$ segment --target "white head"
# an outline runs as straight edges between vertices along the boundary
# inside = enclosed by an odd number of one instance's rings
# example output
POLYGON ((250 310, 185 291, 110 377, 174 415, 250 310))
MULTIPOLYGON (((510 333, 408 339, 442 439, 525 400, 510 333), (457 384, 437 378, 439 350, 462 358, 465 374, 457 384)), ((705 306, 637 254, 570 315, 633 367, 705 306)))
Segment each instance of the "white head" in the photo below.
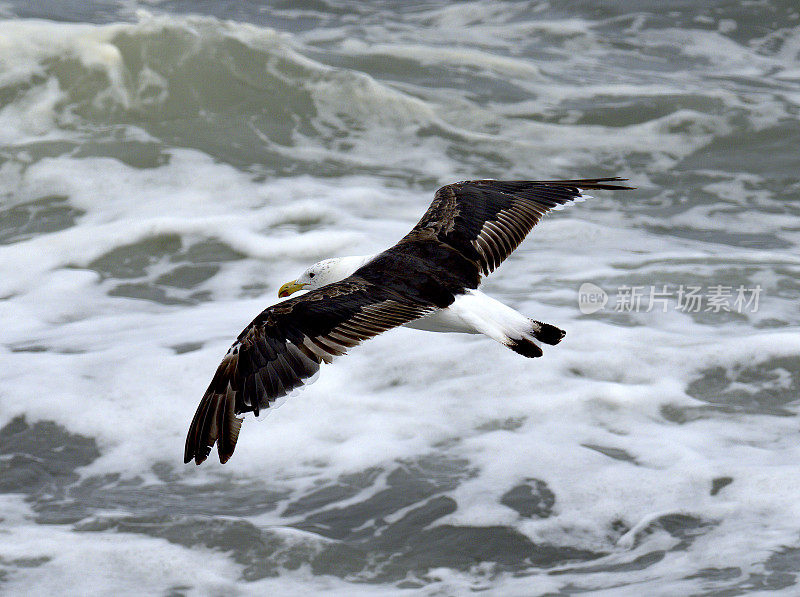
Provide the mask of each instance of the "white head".
POLYGON ((286 297, 300 290, 312 290, 336 282, 340 281, 349 276, 375 256, 355 256, 326 259, 316 263, 307 269, 295 280, 283 284, 279 290, 278 296, 281 298, 286 297))

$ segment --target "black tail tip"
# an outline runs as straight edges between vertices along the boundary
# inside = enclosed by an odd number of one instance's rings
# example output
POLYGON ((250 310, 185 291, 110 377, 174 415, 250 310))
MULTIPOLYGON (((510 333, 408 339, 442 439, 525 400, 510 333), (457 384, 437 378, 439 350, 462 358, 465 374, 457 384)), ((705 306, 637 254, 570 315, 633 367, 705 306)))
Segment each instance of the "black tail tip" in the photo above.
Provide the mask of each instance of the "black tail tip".
POLYGON ((555 326, 537 321, 534 321, 535 327, 538 326, 538 329, 534 329, 533 334, 536 339, 544 343, 551 345, 556 345, 562 340, 566 333, 565 331, 555 326))
POLYGON ((540 347, 533 342, 524 338, 519 339, 509 339, 507 346, 512 350, 526 357, 533 358, 541 357, 543 353, 540 347))

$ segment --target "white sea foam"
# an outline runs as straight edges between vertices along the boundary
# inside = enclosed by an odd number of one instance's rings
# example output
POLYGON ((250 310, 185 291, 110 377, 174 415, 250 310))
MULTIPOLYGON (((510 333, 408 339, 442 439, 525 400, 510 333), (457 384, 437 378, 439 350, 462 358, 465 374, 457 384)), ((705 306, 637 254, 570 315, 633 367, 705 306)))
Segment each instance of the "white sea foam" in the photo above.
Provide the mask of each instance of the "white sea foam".
MULTIPOLYGON (((604 590, 606 595, 691 593, 706 586, 691 574, 709 568, 739 568, 742 576, 762 572, 770 553, 798 542, 796 402, 769 397, 790 394, 799 350, 795 254, 750 246, 712 233, 761 235, 796 248, 799 233, 762 175, 702 167, 695 171, 705 195, 663 182, 664 172, 742 127, 775 128, 791 110, 792 90, 776 88, 775 97, 749 109, 740 88, 705 89, 707 72, 611 81, 598 75, 580 86, 553 75, 549 63, 493 53, 533 33, 549 36, 561 71, 596 69, 614 53, 583 19, 517 23, 485 26, 472 14, 511 19, 514 9, 474 3, 422 12, 418 17, 445 45, 470 34, 466 48, 437 49, 403 31, 377 45, 369 36, 333 49, 339 59, 407 58, 418 71, 465 61, 474 72, 513 82, 520 101, 483 101, 455 84, 445 90, 326 64, 315 52, 350 30, 286 34, 251 25, 207 19, 144 15, 137 24, 73 25, 33 21, 0 23, 3 57, 0 87, 23 89, 0 112, 0 138, 7 155, 0 178, 4 210, 61 195, 75 222, 0 246, 3 383, 0 395, 0 427, 21 414, 30 422, 49 420, 98 441, 101 456, 79 470, 84 479, 109 475, 161 484, 154 468, 165 465, 188 484, 262 482, 295 498, 342 475, 389 467, 435 453, 463 463, 466 478, 446 494, 458 507, 435 524, 510 526, 535 542, 607 554, 552 576, 534 567, 522 578, 482 568, 430 570, 423 591, 453 593, 482 588, 510 594, 566 590, 565 586, 604 590), (180 469, 183 439, 192 414, 219 360, 238 332, 305 266, 326 256, 372 253, 397 241, 425 210, 437 182, 476 176, 592 176, 596 168, 631 177, 646 196, 606 192, 545 218, 533 235, 487 282, 484 290, 528 315, 568 330, 563 342, 530 361, 484 338, 395 330, 354 349, 259 426, 246 418, 234 458, 222 469, 215 461, 180 469), (261 88, 277 108, 296 107, 298 124, 278 143, 278 133, 253 123, 257 141, 232 127, 194 131, 224 115, 211 92, 188 117, 188 131, 158 128, 180 120, 180 112, 153 124, 181 89, 179 75, 162 72, 155 61, 137 70, 122 37, 141 50, 166 33, 193 40, 185 54, 164 58, 170 64, 221 53, 231 39, 242 43, 242 54, 267 67, 251 70, 230 58, 231 84, 244 78, 257 87, 267 72, 286 85, 261 88), (580 315, 575 293, 586 280, 601 285, 760 284, 764 290, 759 312, 723 317, 674 311, 580 315), (684 93, 688 105, 612 123, 582 123, 597 98, 649 99, 684 93), (530 478, 544 481, 556 497, 551 516, 525 518, 502 502, 503 493, 530 478), (220 243, 233 256, 212 264, 219 270, 192 286, 170 281, 177 266, 205 264, 178 256, 209 241, 220 243), (81 75, 103 74, 98 92, 87 98, 49 65, 63 55, 78 61, 81 75), (706 529, 685 546, 659 521, 675 515, 693 518, 706 529), (226 134, 264 149, 244 165, 213 142, 226 134), (116 144, 146 144, 158 157, 144 168, 116 144), (271 163, 275 155, 312 166, 287 173, 271 163), (91 141, 120 151, 83 155, 76 150, 91 141), (661 549, 664 559, 645 567, 632 563, 661 549), (135 285, 166 293, 143 298, 135 285), (547 119, 562 108, 567 123, 547 119), (332 164, 347 174, 330 178, 332 164)), ((345 594, 393 592, 397 587, 356 585, 301 569, 250 583, 240 583, 241 566, 217 550, 131 533, 75 533, 64 525, 39 525, 20 498, 4 497, 0 564, 25 558, 50 558, 37 567, 16 566, 7 588, 35 593, 154 592, 189 585, 196 594, 319 591, 345 594)), ((786 83, 795 33, 782 35, 790 50, 764 55, 717 32, 634 29, 630 38, 648 51, 679 44, 687 57, 754 78, 773 71, 786 83)), ((259 527, 296 535, 279 508, 253 518, 259 527)), ((342 508, 388 487, 384 479, 335 504, 342 508)), ((250 108, 232 119, 257 121, 264 114, 250 108)), ((204 87, 195 80, 183 97, 188 101, 204 87)), ((327 541, 293 535, 293 541, 327 541)))

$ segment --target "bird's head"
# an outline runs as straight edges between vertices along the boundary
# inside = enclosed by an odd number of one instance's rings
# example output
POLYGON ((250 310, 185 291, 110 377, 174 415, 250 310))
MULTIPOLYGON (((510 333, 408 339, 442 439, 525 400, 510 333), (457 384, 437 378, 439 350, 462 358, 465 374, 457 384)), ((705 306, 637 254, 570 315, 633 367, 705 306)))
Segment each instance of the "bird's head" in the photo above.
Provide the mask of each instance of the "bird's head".
POLYGON ((352 256, 326 259, 318 262, 307 269, 295 280, 286 283, 281 286, 278 294, 279 298, 284 298, 300 290, 311 290, 343 280, 352 274, 375 256, 373 255, 365 256, 352 256))
POLYGON ((327 259, 316 263, 307 269, 296 279, 286 283, 281 286, 278 293, 279 298, 287 297, 300 290, 312 290, 339 280, 347 276, 337 277, 337 263, 341 260, 337 259, 327 259))

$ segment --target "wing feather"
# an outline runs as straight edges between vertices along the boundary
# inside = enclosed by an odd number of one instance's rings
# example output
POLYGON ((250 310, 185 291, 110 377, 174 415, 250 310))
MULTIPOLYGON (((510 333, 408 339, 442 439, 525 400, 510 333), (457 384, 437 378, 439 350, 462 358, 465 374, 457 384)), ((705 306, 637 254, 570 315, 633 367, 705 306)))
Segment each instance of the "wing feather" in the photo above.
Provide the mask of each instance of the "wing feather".
POLYGON ((614 177, 591 179, 555 181, 503 181, 487 180, 465 181, 445 186, 438 190, 431 205, 420 221, 404 241, 408 242, 427 232, 434 232, 438 241, 455 249, 476 263, 481 274, 487 275, 495 269, 517 248, 532 229, 549 210, 583 196, 580 192, 585 189, 621 190, 632 188, 619 184, 626 179, 614 177))
POLYGON ((275 401, 301 386, 318 371, 321 363, 330 363, 334 357, 342 355, 350 348, 382 332, 427 314, 433 306, 410 301, 393 292, 352 277, 266 309, 243 331, 224 357, 198 407, 187 435, 184 458, 185 462, 193 460, 198 464, 204 461, 216 443, 221 463, 226 462, 234 452, 242 420, 237 415, 251 411, 257 414, 275 401))

